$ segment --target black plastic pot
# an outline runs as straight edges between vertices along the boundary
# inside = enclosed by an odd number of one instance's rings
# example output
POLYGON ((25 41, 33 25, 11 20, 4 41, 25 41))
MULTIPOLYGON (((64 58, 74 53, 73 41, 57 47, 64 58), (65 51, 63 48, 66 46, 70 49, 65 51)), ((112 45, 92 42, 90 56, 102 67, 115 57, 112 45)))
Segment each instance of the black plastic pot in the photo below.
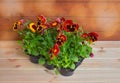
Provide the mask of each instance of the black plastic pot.
POLYGON ((41 57, 35 56, 30 55, 30 61, 33 63, 38 64, 39 58, 41 57))
POLYGON ((80 62, 75 63, 75 67, 76 66, 74 70, 70 69, 61 68, 59 71, 60 74, 64 76, 69 76, 73 75, 74 72, 77 67, 81 64, 84 59, 85 58, 82 58, 78 61, 80 62))
POLYGON ((50 70, 53 70, 54 69, 54 65, 50 65, 46 63, 45 62, 44 67, 50 70))
POLYGON ((69 76, 73 75, 74 71, 74 70, 69 69, 61 68, 59 71, 60 74, 64 76, 69 76))
POLYGON ((76 67, 76 68, 83 62, 84 58, 80 58, 79 62, 75 63, 76 67))

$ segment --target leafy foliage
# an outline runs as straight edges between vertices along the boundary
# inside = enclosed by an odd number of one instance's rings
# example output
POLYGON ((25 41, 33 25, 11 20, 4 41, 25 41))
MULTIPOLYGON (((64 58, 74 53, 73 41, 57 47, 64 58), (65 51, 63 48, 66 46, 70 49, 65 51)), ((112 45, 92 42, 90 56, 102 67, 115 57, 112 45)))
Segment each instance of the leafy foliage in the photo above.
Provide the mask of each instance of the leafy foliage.
POLYGON ((64 32, 64 35, 68 36, 67 37, 67 41, 61 46, 60 47, 60 52, 58 56, 59 57, 57 57, 52 60, 51 59, 52 64, 56 66, 58 68, 66 68, 75 69, 75 62, 77 62, 81 59, 79 58, 85 58, 89 57, 90 53, 92 52, 92 48, 90 47, 89 43, 85 43, 83 44, 84 41, 83 40, 80 35, 82 34, 79 32, 70 33, 72 32, 67 33, 69 32, 64 32))
POLYGON ((40 50, 38 49, 42 47, 40 47, 41 42, 45 41, 40 39, 42 39, 42 38, 41 34, 31 32, 29 29, 25 28, 24 30, 20 31, 19 30, 20 37, 21 35, 22 40, 20 40, 22 45, 22 47, 26 54, 32 55, 35 56, 39 56, 40 54, 40 50))

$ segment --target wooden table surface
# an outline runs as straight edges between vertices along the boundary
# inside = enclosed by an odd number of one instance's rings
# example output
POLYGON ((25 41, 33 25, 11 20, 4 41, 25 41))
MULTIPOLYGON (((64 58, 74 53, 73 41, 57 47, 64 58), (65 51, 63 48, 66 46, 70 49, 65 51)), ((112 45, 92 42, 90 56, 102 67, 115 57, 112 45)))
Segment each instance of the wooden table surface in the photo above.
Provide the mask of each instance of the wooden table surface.
POLYGON ((37 64, 34 64, 29 61, 29 57, 25 55, 22 51, 20 47, 16 42, 17 41, 0 41, 0 83, 69 83, 67 82, 72 83, 120 83, 120 41, 99 41, 94 44, 96 45, 93 45, 93 51, 95 55, 94 58, 89 58, 84 60, 82 64, 78 67, 72 76, 66 77, 59 75, 55 75, 54 72, 46 69, 42 66, 37 64))

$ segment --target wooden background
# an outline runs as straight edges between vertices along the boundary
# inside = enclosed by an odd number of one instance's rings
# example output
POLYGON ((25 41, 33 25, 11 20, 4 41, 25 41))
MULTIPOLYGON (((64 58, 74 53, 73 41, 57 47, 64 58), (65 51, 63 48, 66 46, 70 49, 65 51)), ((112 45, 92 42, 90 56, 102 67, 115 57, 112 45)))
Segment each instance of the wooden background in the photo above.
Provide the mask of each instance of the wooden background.
POLYGON ((80 24, 78 25, 82 25, 86 31, 94 31, 98 32, 100 36, 99 40, 120 40, 120 36, 119 38, 120 32, 120 28, 119 30, 120 24, 120 0, 0 0, 0 40, 16 40, 18 37, 17 33, 12 31, 12 24, 18 20, 22 18, 29 18, 33 20, 35 20, 35 16, 42 14, 43 15, 47 17, 55 18, 56 17, 62 17, 60 16, 70 19, 74 19, 80 24))

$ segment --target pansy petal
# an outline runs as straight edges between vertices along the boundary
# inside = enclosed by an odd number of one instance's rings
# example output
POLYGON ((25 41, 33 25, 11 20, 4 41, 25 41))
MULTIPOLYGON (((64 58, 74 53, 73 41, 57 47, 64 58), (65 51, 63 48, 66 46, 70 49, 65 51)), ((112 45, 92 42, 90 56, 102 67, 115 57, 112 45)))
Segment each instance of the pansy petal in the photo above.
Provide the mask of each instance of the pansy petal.
POLYGON ((45 24, 47 20, 46 19, 43 15, 39 15, 41 16, 38 16, 38 20, 42 21, 41 22, 41 24, 45 24))
POLYGON ((34 24, 36 23, 30 23, 28 27, 29 27, 29 28, 32 32, 36 32, 37 28, 38 27, 34 24))
POLYGON ((18 28, 18 23, 16 23, 18 22, 14 23, 13 27, 13 31, 16 31, 18 28))

